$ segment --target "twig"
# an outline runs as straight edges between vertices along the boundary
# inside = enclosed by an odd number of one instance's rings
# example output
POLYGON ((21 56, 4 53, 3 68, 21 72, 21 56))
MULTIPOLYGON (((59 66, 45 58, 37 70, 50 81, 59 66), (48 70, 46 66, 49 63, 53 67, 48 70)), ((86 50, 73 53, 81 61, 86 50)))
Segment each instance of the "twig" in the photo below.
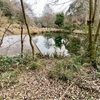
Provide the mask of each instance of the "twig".
POLYGON ((41 54, 43 54, 39 48, 34 41, 35 40, 32 40, 34 44, 40 53, 41 54))
POLYGON ((9 45, 7 48, 6 56, 8 53, 8 51, 10 47, 18 42, 20 42, 20 40, 19 40, 15 42, 14 43, 9 45))
POLYGON ((76 79, 66 90, 63 95, 58 99, 61 100, 62 100, 65 95, 68 91, 74 84, 76 81, 76 79))

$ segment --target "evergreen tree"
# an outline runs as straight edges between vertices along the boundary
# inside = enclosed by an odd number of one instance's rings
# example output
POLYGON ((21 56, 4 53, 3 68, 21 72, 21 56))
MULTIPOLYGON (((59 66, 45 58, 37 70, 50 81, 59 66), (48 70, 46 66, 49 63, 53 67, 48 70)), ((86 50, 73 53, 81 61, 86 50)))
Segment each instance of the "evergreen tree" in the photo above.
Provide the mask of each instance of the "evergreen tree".
POLYGON ((62 27, 64 24, 64 17, 65 19, 64 14, 63 12, 60 13, 56 14, 56 17, 55 24, 59 26, 60 27, 62 27))

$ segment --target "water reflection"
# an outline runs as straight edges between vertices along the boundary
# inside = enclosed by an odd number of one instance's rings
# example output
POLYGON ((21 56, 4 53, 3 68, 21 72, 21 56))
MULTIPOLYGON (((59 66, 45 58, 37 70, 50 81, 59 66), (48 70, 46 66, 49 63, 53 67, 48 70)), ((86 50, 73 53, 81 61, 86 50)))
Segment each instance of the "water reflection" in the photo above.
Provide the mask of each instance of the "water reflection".
MULTIPOLYGON (((61 47, 62 48, 56 47, 55 43, 55 39, 50 37, 50 38, 43 36, 35 36, 33 39, 36 44, 40 50, 43 54, 46 54, 53 55, 56 51, 58 55, 68 56, 69 54, 68 55, 68 50, 66 49, 64 44, 62 42, 61 47)), ((60 40, 63 41, 64 41, 64 39, 60 40)))
POLYGON ((50 39, 45 39, 44 41, 44 45, 47 49, 51 49, 49 48, 55 44, 53 39, 52 38, 50 39))

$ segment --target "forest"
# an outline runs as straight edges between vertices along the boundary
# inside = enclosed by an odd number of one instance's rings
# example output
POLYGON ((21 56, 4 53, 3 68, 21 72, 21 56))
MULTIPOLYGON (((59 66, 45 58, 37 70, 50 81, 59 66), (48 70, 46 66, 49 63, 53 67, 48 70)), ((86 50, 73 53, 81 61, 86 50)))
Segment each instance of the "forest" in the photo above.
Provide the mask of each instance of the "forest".
POLYGON ((31 0, 0 0, 0 100, 100 100, 100 15, 100 0, 67 0, 63 1, 59 0, 44 0, 41 4, 41 0, 33 0, 31 3, 31 0), (41 5, 37 6, 40 2, 41 5), (40 8, 39 11, 36 9, 40 8))

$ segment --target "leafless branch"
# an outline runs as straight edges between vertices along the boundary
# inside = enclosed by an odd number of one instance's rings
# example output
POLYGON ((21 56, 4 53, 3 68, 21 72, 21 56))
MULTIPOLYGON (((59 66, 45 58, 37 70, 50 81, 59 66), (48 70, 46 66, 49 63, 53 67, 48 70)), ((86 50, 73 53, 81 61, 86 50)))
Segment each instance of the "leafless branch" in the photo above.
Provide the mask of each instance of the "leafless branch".
POLYGON ((11 25, 13 23, 10 23, 7 28, 6 27, 3 35, 0 41, 0 48, 3 42, 4 37, 7 31, 11 25))

